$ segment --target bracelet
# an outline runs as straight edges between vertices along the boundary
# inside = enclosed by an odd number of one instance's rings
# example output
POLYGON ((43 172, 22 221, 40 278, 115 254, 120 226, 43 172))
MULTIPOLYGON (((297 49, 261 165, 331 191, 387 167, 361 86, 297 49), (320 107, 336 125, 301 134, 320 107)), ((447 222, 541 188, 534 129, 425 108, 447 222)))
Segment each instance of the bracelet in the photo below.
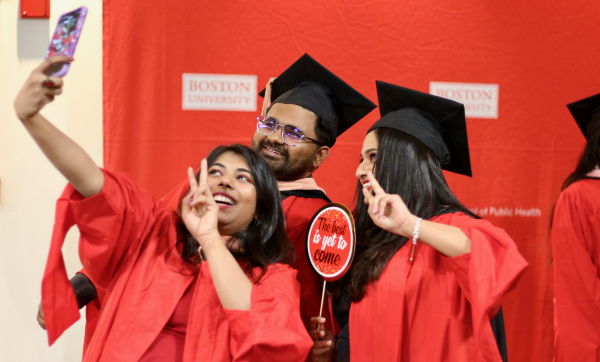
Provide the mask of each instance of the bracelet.
MULTIPOLYGON (((200 257, 200 262, 203 263, 206 258, 203 251, 203 247, 198 241, 198 253, 200 257)), ((210 239, 205 242, 204 245, 205 246, 209 243, 216 240, 220 240, 224 242, 225 241, 221 238, 212 238, 214 239, 210 239)))
POLYGON ((417 218, 413 231, 413 244, 411 252, 410 261, 413 261, 414 249, 415 246, 419 237, 420 221, 421 223, 422 218, 417 218))
MULTIPOLYGON (((221 240, 223 243, 224 241, 222 237, 218 237, 220 238, 216 238, 210 239, 204 242, 204 246, 205 246, 209 243, 216 240, 221 240)), ((202 247, 201 245, 200 247, 202 247)))
POLYGON ((413 232, 413 244, 417 244, 416 243, 419 237, 420 221, 421 223, 422 218, 417 218, 417 220, 416 220, 413 232))

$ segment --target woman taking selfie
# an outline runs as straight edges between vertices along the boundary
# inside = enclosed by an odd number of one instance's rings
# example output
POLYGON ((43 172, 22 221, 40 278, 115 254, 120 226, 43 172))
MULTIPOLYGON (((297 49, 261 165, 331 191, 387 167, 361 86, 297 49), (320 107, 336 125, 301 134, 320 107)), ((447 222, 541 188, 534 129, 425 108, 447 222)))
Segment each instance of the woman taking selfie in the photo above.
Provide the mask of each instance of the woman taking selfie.
POLYGON ((304 361, 312 343, 299 316, 299 290, 295 271, 285 264, 293 254, 285 233, 284 220, 276 182, 262 158, 245 146, 217 147, 202 163, 199 175, 188 169, 189 187, 178 199, 179 214, 138 188, 130 176, 99 169, 86 153, 38 112, 62 92, 62 79, 43 74, 53 63, 69 61, 65 56, 47 59, 32 72, 14 103, 17 116, 47 157, 69 182, 57 204, 56 221, 49 258, 44 277, 42 301, 50 343, 58 337, 57 333, 78 316, 76 301, 65 271, 60 251, 66 231, 73 225, 77 225, 81 233, 79 252, 86 273, 95 284, 107 290, 96 330, 84 356, 84 361, 304 361), (57 308, 54 301, 67 297, 71 303, 69 308, 57 308))
POLYGON ((555 362, 572 361, 600 361, 600 94, 567 105, 586 139, 587 143, 576 169, 567 177, 562 186, 562 190, 554 209, 551 232, 553 255, 555 304, 555 362))
POLYGON ((324 319, 314 318, 312 336, 315 341, 312 352, 313 360, 325 360, 334 352, 334 361, 502 361, 489 321, 498 313, 503 295, 513 287, 527 265, 507 233, 474 215, 456 198, 446 183, 441 169, 471 176, 464 107, 457 102, 377 81, 379 104, 382 118, 371 127, 364 141, 356 174, 358 178, 358 195, 355 211, 357 234, 357 250, 352 268, 345 278, 332 287, 334 313, 341 327, 335 347, 331 333, 316 328, 324 319))

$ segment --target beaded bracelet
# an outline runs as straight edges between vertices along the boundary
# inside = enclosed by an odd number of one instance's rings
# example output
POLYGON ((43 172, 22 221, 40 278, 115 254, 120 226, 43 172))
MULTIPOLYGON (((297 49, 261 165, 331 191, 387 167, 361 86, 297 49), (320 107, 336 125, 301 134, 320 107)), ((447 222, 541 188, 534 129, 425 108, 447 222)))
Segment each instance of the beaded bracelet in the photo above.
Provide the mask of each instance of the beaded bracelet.
POLYGON ((417 244, 417 241, 419 237, 420 221, 421 223, 422 218, 417 218, 413 231, 413 244, 411 254, 410 261, 413 261, 413 257, 415 245, 417 244))

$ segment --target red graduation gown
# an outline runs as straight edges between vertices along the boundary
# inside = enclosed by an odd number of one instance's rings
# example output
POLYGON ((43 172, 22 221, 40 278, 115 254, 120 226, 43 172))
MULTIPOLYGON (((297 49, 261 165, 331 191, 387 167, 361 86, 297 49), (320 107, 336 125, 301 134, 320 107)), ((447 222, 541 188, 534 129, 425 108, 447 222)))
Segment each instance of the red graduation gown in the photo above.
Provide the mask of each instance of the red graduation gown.
MULTIPOLYGON (((322 292, 322 280, 312 269, 306 253, 306 236, 311 219, 320 208, 329 202, 318 198, 309 198, 294 196, 289 196, 282 202, 286 220, 286 230, 288 237, 294 248, 296 258, 294 267, 298 272, 298 278, 301 288, 300 305, 301 317, 308 331, 310 327, 310 318, 319 316, 320 307, 322 292)), ((329 307, 326 301, 323 307, 323 316, 327 319, 326 328, 332 330, 331 322, 333 318, 330 312, 329 307)))
MULTIPOLYGON (((295 250, 296 260, 294 267, 298 272, 297 279, 301 286, 300 299, 301 318, 307 330, 310 328, 310 318, 319 315, 322 281, 312 270, 306 255, 306 235, 311 218, 316 213, 318 209, 327 204, 325 200, 318 198, 309 198, 294 196, 289 196, 282 202, 286 219, 286 232, 295 250)), ((95 330, 105 290, 100 285, 95 285, 99 296, 94 302, 86 305, 86 324, 84 346, 84 354, 95 330)), ((166 195, 161 200, 173 210, 177 210, 177 202, 172 202, 179 199, 179 195, 186 186, 182 184, 166 195)), ((335 321, 329 304, 324 304, 323 316, 327 319, 326 328, 332 330, 337 329, 330 324, 335 321)), ((85 274, 93 281, 89 274, 83 268, 80 272, 85 274)), ((69 326, 65 325, 62 330, 56 332, 58 336, 69 326)))
MULTIPOLYGON (((166 323, 190 283, 196 283, 186 338, 184 361, 304 361, 313 343, 299 318, 299 287, 296 281, 296 271, 287 266, 278 264, 270 266, 260 283, 253 285, 250 311, 224 310, 213 286, 207 261, 198 267, 185 262, 180 258, 176 248, 178 216, 162 203, 156 201, 148 194, 138 189, 130 177, 105 171, 105 182, 101 193, 85 199, 69 185, 61 196, 55 229, 67 229, 70 222, 77 224, 81 233, 79 252, 86 273, 97 286, 107 289, 95 331, 84 355, 84 361, 137 361, 154 341, 166 323)), ((44 278, 42 302, 45 314, 54 315, 53 320, 57 320, 53 301, 66 293, 59 283, 70 283, 51 255, 44 278)), ((59 322, 48 329, 51 342, 56 328, 62 328, 59 322)), ((53 237, 52 254, 62 241, 53 237)))
POLYGON ((555 303, 555 361, 600 362, 600 179, 585 179, 573 183, 561 193, 555 207, 552 230, 555 303))
POLYGON ((351 361, 491 361, 500 362, 501 358, 490 325, 490 320, 499 308, 502 296, 514 287, 527 264, 518 252, 514 243, 505 232, 484 220, 474 219, 461 213, 453 213, 434 217, 431 221, 458 227, 472 240, 471 253, 452 258, 446 257, 428 245, 418 242, 414 252, 414 261, 409 261, 412 245, 411 239, 390 259, 377 283, 368 287, 364 298, 360 302, 351 304, 349 325, 351 361))

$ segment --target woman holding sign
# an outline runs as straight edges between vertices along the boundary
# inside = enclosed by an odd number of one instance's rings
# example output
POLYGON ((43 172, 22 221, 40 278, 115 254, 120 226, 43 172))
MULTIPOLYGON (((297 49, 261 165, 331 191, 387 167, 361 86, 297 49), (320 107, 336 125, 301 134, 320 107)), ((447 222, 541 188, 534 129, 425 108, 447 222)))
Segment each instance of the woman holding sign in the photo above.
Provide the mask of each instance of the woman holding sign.
POLYGON ((52 85, 47 87, 44 71, 55 63, 68 61, 65 56, 47 59, 33 71, 14 103, 17 116, 45 154, 70 183, 58 201, 55 227, 42 287, 42 301, 50 343, 54 342, 62 330, 79 317, 77 303, 65 271, 60 248, 71 225, 77 225, 81 233, 79 252, 87 274, 96 285, 106 289, 102 310, 93 338, 84 356, 85 361, 304 361, 310 349, 311 343, 299 315, 299 289, 295 271, 285 264, 293 253, 285 232, 284 220, 276 182, 263 159, 247 147, 238 145, 217 148, 203 161, 199 174, 188 171, 189 185, 177 198, 178 213, 139 189, 131 177, 98 168, 85 151, 51 124, 39 111, 62 92, 62 79, 51 76, 52 85))
POLYGON ((359 196, 356 207, 357 249, 354 262, 348 275, 332 288, 334 313, 341 327, 335 346, 322 327, 323 319, 314 318, 312 336, 315 341, 312 352, 313 360, 326 360, 333 351, 335 361, 502 361, 490 323, 500 306, 502 296, 514 286, 527 265, 511 239, 504 231, 473 215, 452 193, 445 181, 442 169, 471 176, 468 144, 463 106, 457 102, 377 81, 378 98, 382 118, 371 127, 363 143, 361 162, 357 170, 359 196))

